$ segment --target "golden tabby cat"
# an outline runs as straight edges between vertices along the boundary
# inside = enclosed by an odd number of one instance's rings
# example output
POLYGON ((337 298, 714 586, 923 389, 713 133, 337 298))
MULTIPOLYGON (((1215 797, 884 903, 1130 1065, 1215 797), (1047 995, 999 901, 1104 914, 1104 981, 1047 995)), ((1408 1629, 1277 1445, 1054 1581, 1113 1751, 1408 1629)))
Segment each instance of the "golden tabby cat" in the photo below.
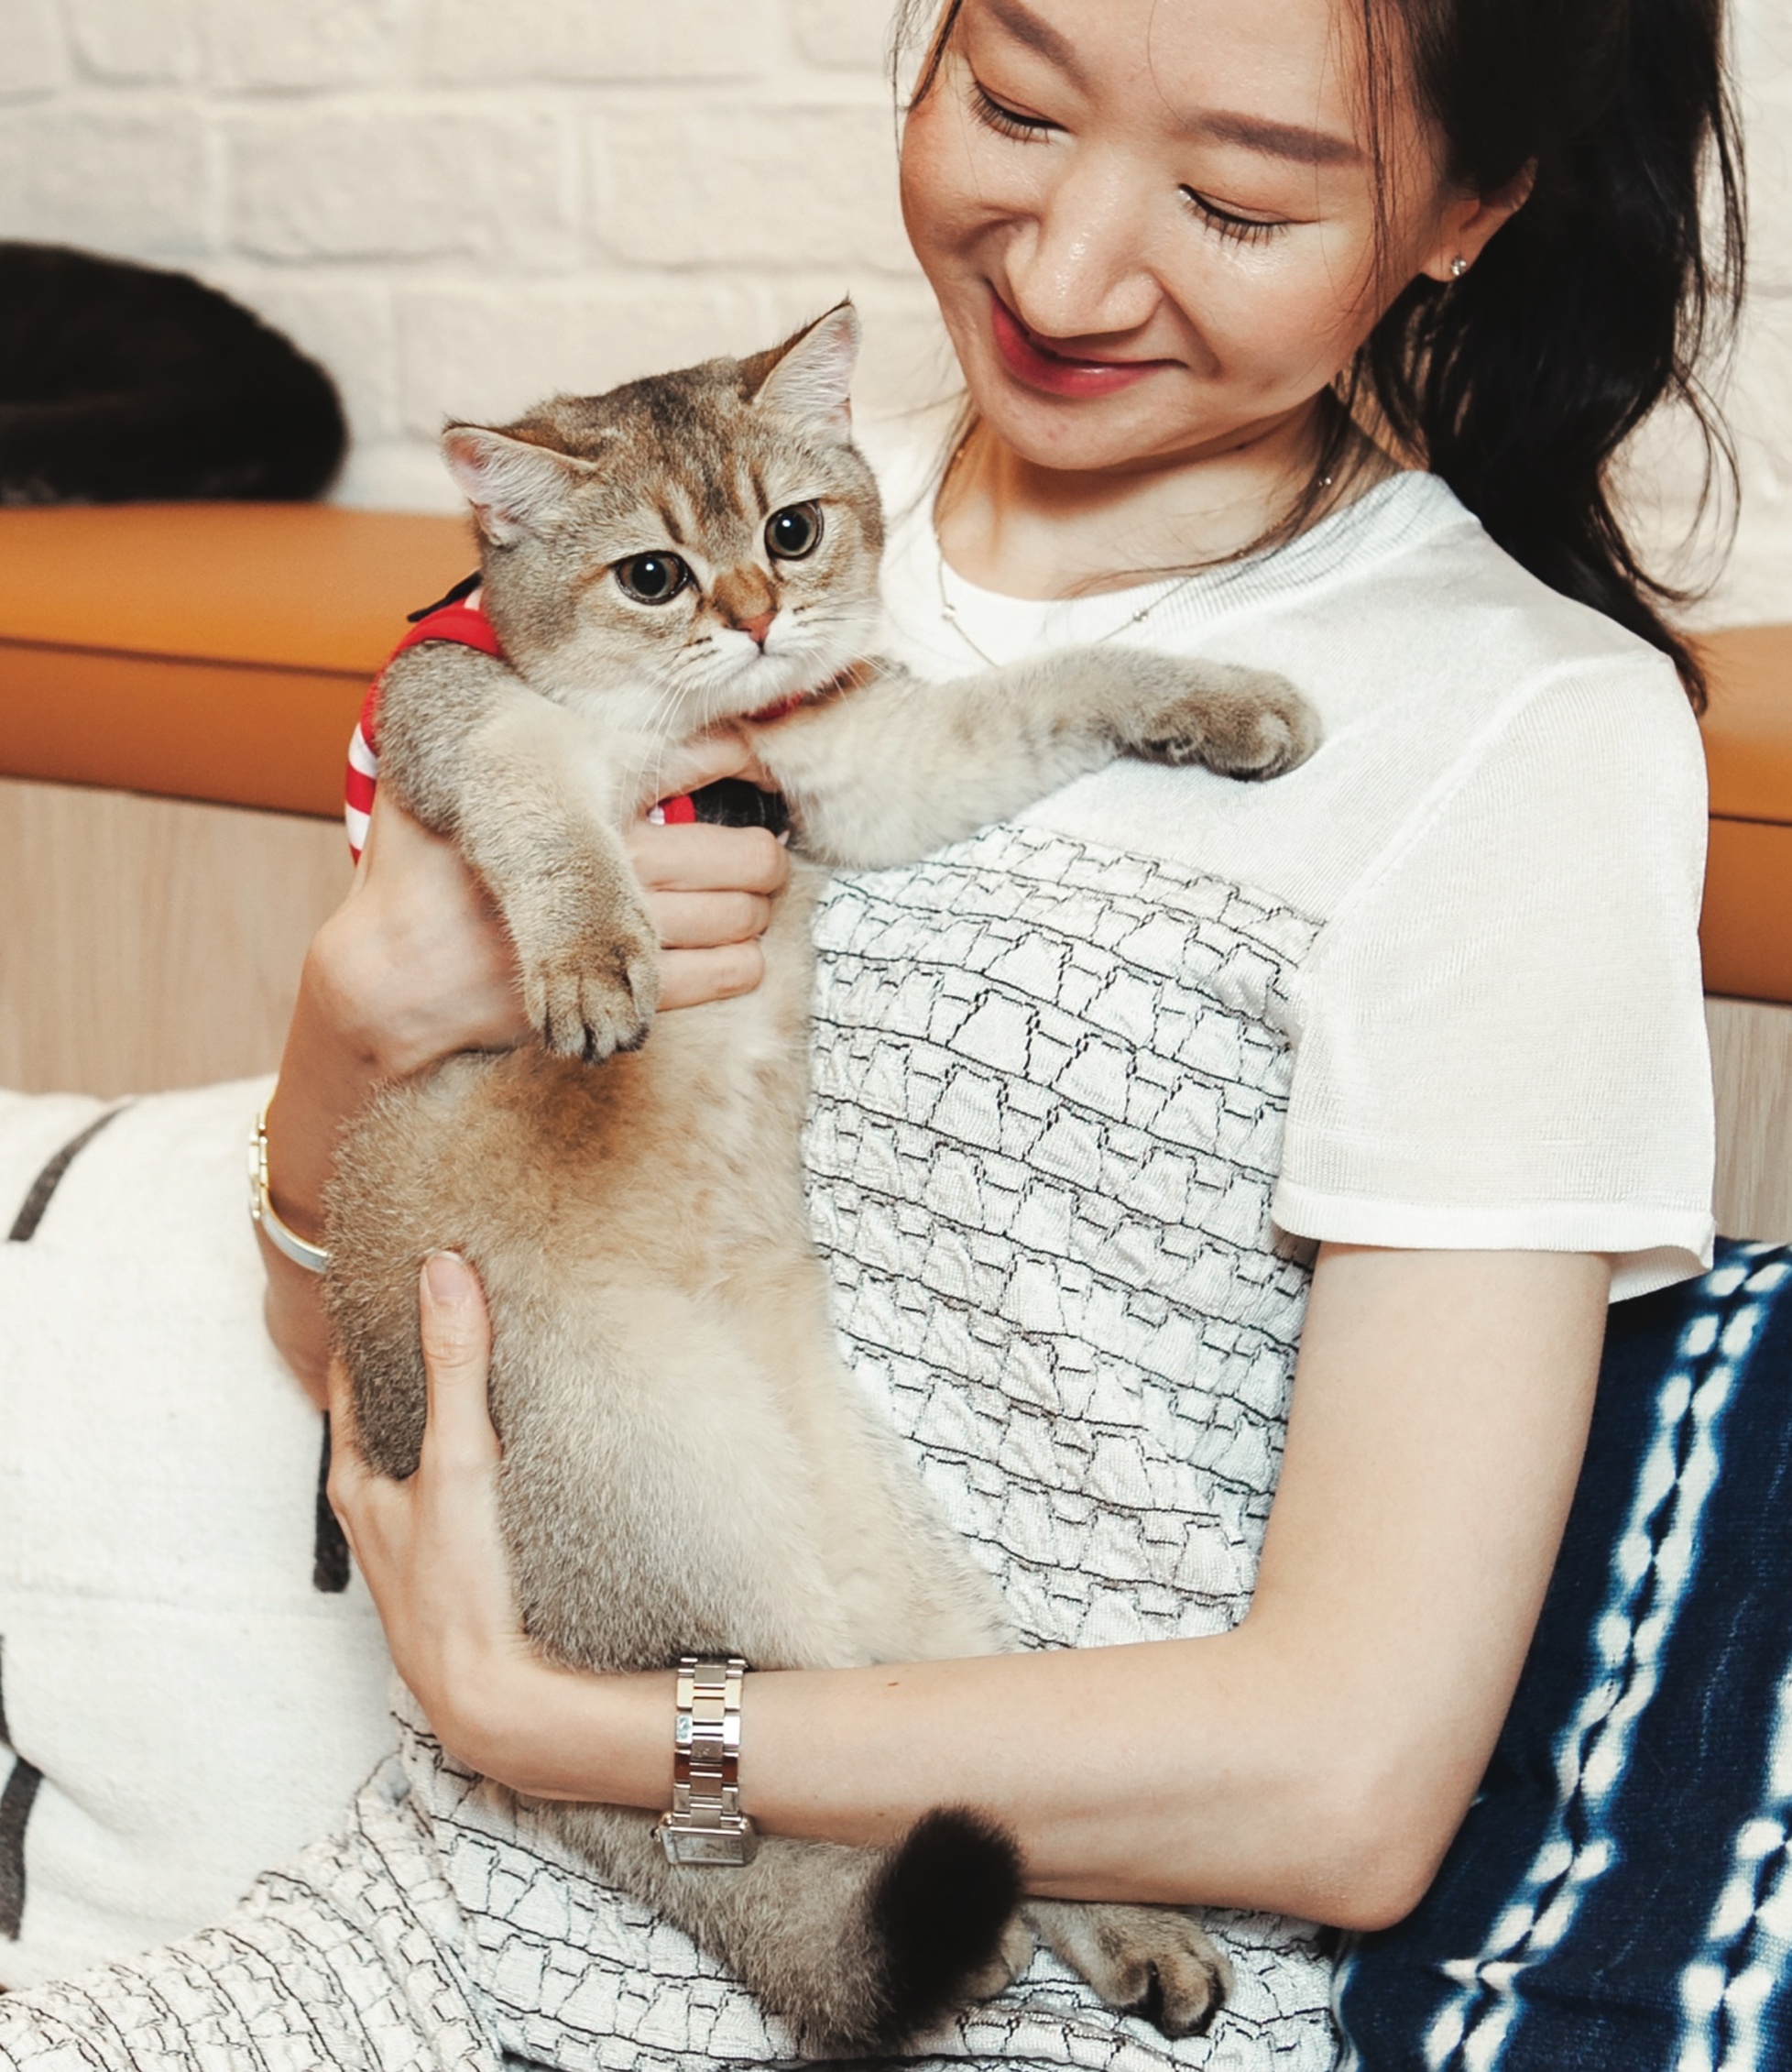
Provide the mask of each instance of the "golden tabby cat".
MULTIPOLYGON (((539 1047, 462 1058, 378 1096, 344 1140, 329 1208, 329 1299, 368 1458, 394 1476, 416 1466, 424 1406, 415 1293, 420 1259, 452 1245, 479 1271, 494 1316, 492 1409, 504 1442, 501 1512, 527 1628, 547 1656, 586 1670, 668 1666, 684 1650, 743 1652, 757 1667, 846 1665, 991 1652, 1013 1644, 996 1589, 941 1518, 836 1350, 822 1270, 808 1239, 798 1142, 806 1100, 811 908, 827 865, 882 866, 922 857, 1122 753, 1266 778, 1299 762, 1317 738, 1311 712, 1285 684, 1234 668, 1098 645, 933 686, 879 659, 880 510, 871 474, 849 438, 847 398, 858 327, 847 305, 779 348, 544 406, 504 431, 452 427, 444 449, 483 532, 484 603, 509 660, 426 645, 392 664, 382 689, 382 779, 416 816, 460 842, 509 926, 539 1047), (650 799, 663 745, 724 724, 741 728, 788 802, 798 861, 765 940, 766 978, 756 992, 653 1021, 657 945, 619 831, 650 799)), ((1108 2001, 1181 2034, 1202 2025, 1224 1992, 1225 1967, 1189 1914, 1158 1907, 1022 1902, 1012 1844, 969 1812, 935 1814, 893 1852, 770 1838, 744 1869, 674 1868, 639 1811, 572 1804, 545 1811, 600 1874, 674 1921, 823 2053, 891 2049, 961 2001, 1005 1984, 1041 1935, 1108 2001)))

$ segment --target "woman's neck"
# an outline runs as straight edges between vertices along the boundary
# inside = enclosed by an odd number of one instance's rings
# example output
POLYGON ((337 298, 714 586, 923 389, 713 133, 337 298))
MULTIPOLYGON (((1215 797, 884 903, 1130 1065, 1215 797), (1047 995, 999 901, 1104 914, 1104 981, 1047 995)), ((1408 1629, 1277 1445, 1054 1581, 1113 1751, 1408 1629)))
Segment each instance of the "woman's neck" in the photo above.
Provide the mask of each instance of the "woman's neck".
MULTIPOLYGON (((1018 597, 1060 598, 1125 587, 1162 575, 1232 558, 1285 525, 1311 479, 1319 440, 1317 415, 1308 411, 1222 452, 1102 471, 1056 469, 1025 459, 981 422, 974 427, 942 483, 934 514, 942 550, 954 570, 982 587, 1018 597)), ((1352 449, 1306 515, 1309 523, 1394 471, 1394 464, 1354 434, 1352 449)))

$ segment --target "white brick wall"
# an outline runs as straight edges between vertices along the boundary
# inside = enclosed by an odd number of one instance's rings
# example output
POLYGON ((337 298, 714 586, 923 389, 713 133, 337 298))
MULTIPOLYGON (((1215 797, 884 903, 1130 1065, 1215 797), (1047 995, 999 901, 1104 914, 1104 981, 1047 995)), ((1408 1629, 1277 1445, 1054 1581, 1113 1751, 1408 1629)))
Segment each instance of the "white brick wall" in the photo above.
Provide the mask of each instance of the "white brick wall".
MULTIPOLYGON (((924 288, 906 253, 894 202, 892 114, 880 70, 888 0, 0 0, 0 235, 58 239, 190 268, 261 309, 331 367, 345 391, 355 444, 342 494, 353 502, 451 508, 432 438, 445 413, 500 417, 552 388, 591 389, 714 350, 750 348, 850 289, 869 322, 863 393, 871 404, 945 393, 952 376, 924 288)), ((1737 0, 1739 63, 1755 164, 1757 301, 1732 397, 1747 472, 1742 536, 1718 616, 1792 618, 1792 0, 1737 0)), ((1686 507, 1685 469, 1669 454, 1641 473, 1669 529, 1686 507)))

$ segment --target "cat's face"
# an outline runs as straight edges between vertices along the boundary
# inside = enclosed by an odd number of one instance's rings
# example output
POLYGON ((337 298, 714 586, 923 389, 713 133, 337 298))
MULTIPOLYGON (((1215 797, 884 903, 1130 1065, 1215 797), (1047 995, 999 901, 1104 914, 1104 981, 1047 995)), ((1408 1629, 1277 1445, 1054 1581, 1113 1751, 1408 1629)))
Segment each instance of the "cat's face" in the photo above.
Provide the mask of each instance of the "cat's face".
POLYGON ((448 464, 475 507, 485 543, 486 607, 512 660, 531 684, 563 701, 678 738, 819 688, 876 644, 882 525, 875 481, 850 440, 847 396, 859 331, 847 304, 784 345, 749 361, 719 360, 586 399, 559 398, 502 431, 455 425, 443 437, 448 464))

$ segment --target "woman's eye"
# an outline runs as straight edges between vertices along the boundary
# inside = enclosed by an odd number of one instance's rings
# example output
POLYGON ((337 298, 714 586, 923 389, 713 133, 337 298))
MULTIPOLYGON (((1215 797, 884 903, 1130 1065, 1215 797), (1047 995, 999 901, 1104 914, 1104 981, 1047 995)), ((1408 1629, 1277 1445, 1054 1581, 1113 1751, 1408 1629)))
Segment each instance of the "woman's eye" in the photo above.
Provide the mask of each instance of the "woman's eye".
POLYGON ((1223 208, 1186 185, 1181 191, 1184 200, 1202 222, 1223 236, 1247 243, 1262 242, 1290 226, 1282 219, 1262 219, 1240 214, 1223 208))
POLYGON ((766 524, 765 536, 768 552, 776 558, 786 560, 800 559, 810 555, 822 538, 823 521, 820 505, 811 501, 789 507, 773 514, 766 524))
POLYGON ((973 80, 973 104, 978 117, 987 126, 1003 136, 1024 140, 1035 140, 1056 130, 1059 126, 1044 118, 1024 115, 1000 102, 979 82, 973 80))
POLYGON ((613 572, 619 587, 635 601, 651 605, 664 604, 679 594, 691 582, 690 572, 685 564, 676 556, 661 554, 645 554, 631 556, 617 564, 613 572))

